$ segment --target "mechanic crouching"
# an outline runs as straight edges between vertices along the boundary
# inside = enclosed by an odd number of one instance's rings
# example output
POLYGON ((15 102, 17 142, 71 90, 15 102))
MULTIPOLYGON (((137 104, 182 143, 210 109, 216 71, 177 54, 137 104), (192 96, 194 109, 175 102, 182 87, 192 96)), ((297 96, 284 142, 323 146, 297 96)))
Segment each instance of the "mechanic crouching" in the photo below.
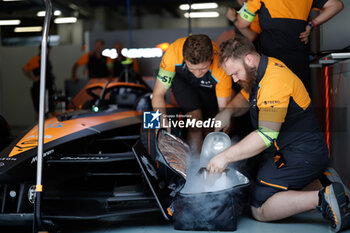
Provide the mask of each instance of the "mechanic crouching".
MULTIPOLYGON (((170 45, 163 57, 160 66, 152 97, 152 105, 153 109, 158 110, 162 113, 161 122, 165 121, 165 125, 169 125, 166 117, 165 104, 165 95, 168 89, 171 87, 176 100, 183 114, 185 114, 191 119, 200 120, 204 120, 215 117, 219 109, 223 109, 231 99, 232 89, 232 80, 218 64, 219 60, 219 47, 206 35, 192 35, 186 38, 180 38, 170 45)), ((202 128, 193 127, 188 129, 187 139, 191 147, 193 154, 199 154, 202 147, 203 138, 207 132, 202 128)), ((166 129, 170 132, 170 127, 166 129)))
POLYGON ((255 130, 236 144, 212 158, 206 168, 212 173, 217 172, 222 173, 229 163, 239 161, 257 156, 264 158, 257 171, 257 178, 251 198, 251 208, 253 217, 260 221, 272 221, 282 219, 303 212, 312 210, 317 208, 330 223, 332 228, 337 232, 350 226, 350 215, 349 200, 344 191, 344 187, 342 183, 335 182, 323 188, 319 185, 321 189, 312 191, 303 191, 307 185, 320 178, 328 163, 328 149, 318 125, 314 116, 310 97, 301 80, 280 61, 272 57, 268 57, 257 53, 252 43, 243 37, 237 37, 221 44, 220 63, 227 74, 231 76, 233 80, 241 85, 242 91, 234 97, 227 108, 221 113, 221 117, 226 116, 238 116, 244 113, 249 109, 252 123, 255 130))

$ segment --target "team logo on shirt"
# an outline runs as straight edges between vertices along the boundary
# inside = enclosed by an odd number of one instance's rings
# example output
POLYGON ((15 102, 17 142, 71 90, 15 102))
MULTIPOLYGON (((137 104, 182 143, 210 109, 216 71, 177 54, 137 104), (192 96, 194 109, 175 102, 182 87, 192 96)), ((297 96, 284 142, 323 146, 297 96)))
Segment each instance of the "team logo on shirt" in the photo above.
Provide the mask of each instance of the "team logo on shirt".
POLYGON ((201 79, 200 86, 210 88, 214 87, 213 86, 210 81, 206 81, 202 80, 201 79))
POLYGON ((264 101, 264 104, 266 105, 270 104, 268 105, 273 104, 278 104, 281 102, 278 100, 274 100, 276 101, 264 101))
POLYGON ((284 66, 283 65, 278 63, 274 63, 275 66, 282 68, 284 68, 284 66))

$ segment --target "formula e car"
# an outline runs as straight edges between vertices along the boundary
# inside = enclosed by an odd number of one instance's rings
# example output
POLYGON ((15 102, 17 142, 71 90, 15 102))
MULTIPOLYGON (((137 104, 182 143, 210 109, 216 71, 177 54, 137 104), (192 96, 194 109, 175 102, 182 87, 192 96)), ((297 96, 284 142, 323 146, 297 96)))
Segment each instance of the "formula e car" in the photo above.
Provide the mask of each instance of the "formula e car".
MULTIPOLYGON (((142 84, 118 82, 97 82, 87 86, 86 90, 91 99, 85 103, 83 109, 63 113, 45 120, 45 126, 43 152, 43 188, 41 209, 42 213, 42 219, 55 220, 78 219, 76 220, 94 219, 124 214, 140 213, 160 210, 143 175, 131 148, 139 138, 142 120, 142 110, 150 109, 150 89, 142 84)), ((35 180, 37 157, 38 125, 36 125, 21 137, 15 140, 0 152, 0 219, 2 223, 13 221, 32 221, 35 189, 35 180)))
POLYGON ((0 151, 6 147, 11 141, 11 137, 10 128, 5 118, 0 115, 0 151))

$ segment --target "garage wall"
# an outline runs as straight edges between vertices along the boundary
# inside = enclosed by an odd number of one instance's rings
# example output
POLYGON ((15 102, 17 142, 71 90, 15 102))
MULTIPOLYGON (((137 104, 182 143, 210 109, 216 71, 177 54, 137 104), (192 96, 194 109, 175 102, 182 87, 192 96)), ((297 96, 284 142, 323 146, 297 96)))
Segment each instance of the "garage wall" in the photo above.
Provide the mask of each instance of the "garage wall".
MULTIPOLYGON (((149 29, 133 30, 132 33, 133 41, 132 48, 153 48, 157 45, 161 43, 166 42, 173 43, 176 39, 188 36, 188 30, 184 28, 182 29, 149 29)), ((90 32, 89 35, 89 46, 92 51, 93 49, 95 40, 103 38, 105 42, 106 47, 112 48, 115 43, 120 41, 127 49, 129 46, 129 30, 120 30, 116 31, 90 32)), ((140 67, 140 71, 144 76, 155 75, 159 66, 161 58, 140 58, 138 60, 140 67)), ((208 35, 211 39, 215 41, 219 37, 221 33, 232 28, 228 27, 219 27, 215 28, 193 28, 192 33, 195 34, 204 34, 208 35)))
MULTIPOLYGON (((38 52, 38 47, 20 46, 22 47, 0 47, 0 114, 4 116, 11 126, 20 127, 28 127, 35 123, 35 112, 31 101, 30 90, 32 83, 22 72, 22 68, 31 57, 35 56, 38 52)), ((58 90, 63 90, 64 84, 64 80, 71 77, 71 68, 73 64, 83 53, 80 46, 74 45, 69 45, 63 46, 52 47, 50 57, 53 68, 53 72, 56 77, 56 85, 58 90)), ((82 69, 80 69, 78 75, 82 78, 82 69)))
POLYGON ((350 121, 350 96, 349 92, 350 84, 350 59, 329 66, 330 87, 333 88, 333 94, 329 96, 335 101, 331 101, 331 107, 332 105, 330 116, 331 121, 330 125, 331 129, 330 140, 330 147, 331 163, 332 167, 336 168, 339 174, 343 179, 346 184, 350 184, 350 143, 349 145, 350 137, 350 127, 349 129, 350 121))
MULTIPOLYGON (((26 128, 35 123, 35 112, 33 108, 30 95, 31 81, 22 73, 22 68, 27 61, 38 53, 38 47, 26 46, 19 47, 0 47, 0 112, 7 120, 11 126, 26 128)), ((56 77, 56 85, 58 90, 64 90, 64 81, 71 78, 71 68, 75 61, 84 53, 79 45, 62 45, 52 47, 50 57, 53 68, 53 72, 56 77)), ((178 38, 187 36, 187 29, 155 29, 151 30, 137 30, 133 31, 134 42, 133 47, 145 48, 148 47, 154 47, 158 44, 164 42, 172 42, 178 38)), ((98 38, 104 38, 107 47, 112 47, 115 42, 119 41, 128 46, 129 44, 129 34, 127 30, 122 31, 102 32, 89 33, 90 46, 93 50, 94 40, 98 38)), ((161 58, 154 58, 150 59, 140 59, 139 61, 141 70, 144 75, 154 75, 158 69, 161 58)), ((193 29, 193 34, 202 33, 207 34, 214 40, 224 31, 229 28, 207 28, 203 29, 193 29)), ((79 67, 78 72, 78 77, 84 78, 83 69, 79 67)))

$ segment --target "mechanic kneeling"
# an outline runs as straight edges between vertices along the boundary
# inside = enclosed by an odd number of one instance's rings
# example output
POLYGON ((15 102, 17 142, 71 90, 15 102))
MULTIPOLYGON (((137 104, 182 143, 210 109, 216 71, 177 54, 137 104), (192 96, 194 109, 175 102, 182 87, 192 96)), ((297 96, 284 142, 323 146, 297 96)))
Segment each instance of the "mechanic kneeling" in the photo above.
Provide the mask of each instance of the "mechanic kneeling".
POLYGON ((242 90, 229 104, 230 108, 226 108, 222 115, 229 116, 239 116, 249 109, 253 126, 255 130, 239 142, 212 158, 208 164, 207 168, 211 173, 224 171, 229 163, 261 155, 264 159, 257 172, 257 181, 253 190, 251 207, 254 218, 260 221, 272 221, 282 219, 306 211, 317 209, 329 220, 334 231, 341 230, 350 226, 350 217, 349 200, 344 191, 344 187, 342 183, 335 182, 320 190, 310 191, 302 191, 307 185, 318 179, 326 168, 328 163, 328 149, 314 115, 310 98, 303 84, 297 76, 286 67, 284 63, 274 58, 258 54, 252 43, 242 37, 237 37, 224 42, 221 46, 220 63, 227 74, 242 86, 242 90))

